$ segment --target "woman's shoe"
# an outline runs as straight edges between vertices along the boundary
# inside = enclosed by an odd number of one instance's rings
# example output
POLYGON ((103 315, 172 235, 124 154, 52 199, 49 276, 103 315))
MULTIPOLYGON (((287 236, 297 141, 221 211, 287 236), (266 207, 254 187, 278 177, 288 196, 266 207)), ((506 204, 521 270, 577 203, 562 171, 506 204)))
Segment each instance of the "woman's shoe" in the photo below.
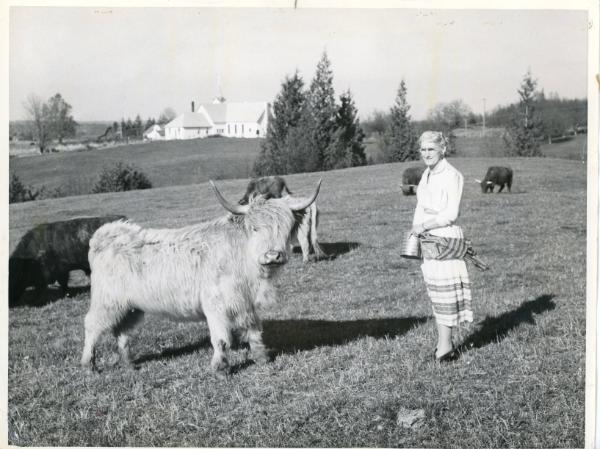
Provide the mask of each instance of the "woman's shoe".
POLYGON ((443 355, 439 357, 436 356, 436 351, 434 351, 434 355, 433 356, 435 361, 439 363, 445 363, 457 360, 460 356, 459 352, 454 348, 453 349, 443 355))

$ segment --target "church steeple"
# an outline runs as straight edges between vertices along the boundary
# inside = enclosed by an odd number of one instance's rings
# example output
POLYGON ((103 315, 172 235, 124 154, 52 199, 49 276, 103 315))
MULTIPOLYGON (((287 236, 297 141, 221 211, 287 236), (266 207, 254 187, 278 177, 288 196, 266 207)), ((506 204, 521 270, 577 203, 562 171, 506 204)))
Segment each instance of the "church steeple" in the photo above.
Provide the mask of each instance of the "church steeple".
POLYGON ((222 93, 221 80, 220 74, 218 74, 217 77, 217 88, 218 96, 213 99, 213 104, 215 104, 224 103, 226 100, 222 93))

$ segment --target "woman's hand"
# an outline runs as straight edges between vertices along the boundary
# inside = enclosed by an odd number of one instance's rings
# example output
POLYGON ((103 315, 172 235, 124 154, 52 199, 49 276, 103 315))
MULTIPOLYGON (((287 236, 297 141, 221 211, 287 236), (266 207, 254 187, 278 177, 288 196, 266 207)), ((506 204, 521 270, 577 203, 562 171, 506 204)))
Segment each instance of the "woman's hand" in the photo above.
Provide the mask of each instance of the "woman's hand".
POLYGON ((418 235, 423 234, 426 230, 423 224, 414 224, 411 231, 414 234, 418 235))

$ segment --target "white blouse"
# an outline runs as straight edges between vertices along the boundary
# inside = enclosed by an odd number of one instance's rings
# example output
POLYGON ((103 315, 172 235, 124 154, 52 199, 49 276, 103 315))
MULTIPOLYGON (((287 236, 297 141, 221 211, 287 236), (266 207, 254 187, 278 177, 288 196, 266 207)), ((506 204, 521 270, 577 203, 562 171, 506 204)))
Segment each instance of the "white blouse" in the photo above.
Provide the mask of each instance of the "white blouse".
POLYGON ((461 227, 455 224, 459 216, 459 211, 464 181, 462 174, 445 159, 440 160, 433 170, 427 168, 423 174, 417 188, 417 204, 412 224, 422 224, 434 219, 436 224, 435 228, 428 230, 431 234, 443 237, 463 238, 461 227))

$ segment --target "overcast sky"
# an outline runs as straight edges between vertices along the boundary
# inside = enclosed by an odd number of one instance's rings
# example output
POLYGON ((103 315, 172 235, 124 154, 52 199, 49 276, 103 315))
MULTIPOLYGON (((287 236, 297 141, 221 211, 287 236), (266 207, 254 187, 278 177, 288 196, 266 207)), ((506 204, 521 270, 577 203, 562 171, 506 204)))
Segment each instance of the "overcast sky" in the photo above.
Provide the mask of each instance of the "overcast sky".
POLYGON ((401 79, 405 78, 412 117, 420 120, 435 103, 462 99, 477 113, 482 113, 484 97, 487 111, 517 100, 517 89, 528 68, 546 93, 555 92, 565 98, 585 98, 587 94, 587 13, 583 11, 540 11, 371 9, 175 8, 72 8, 12 7, 10 11, 9 75, 10 119, 25 119, 23 103, 31 92, 45 99, 58 92, 72 105, 76 121, 117 120, 141 114, 142 118, 157 117, 166 106, 180 113, 190 109, 190 101, 209 102, 221 91, 228 101, 273 101, 285 77, 297 69, 308 86, 323 51, 327 51, 332 64, 336 96, 350 88, 362 118, 376 110, 389 110, 401 79))

